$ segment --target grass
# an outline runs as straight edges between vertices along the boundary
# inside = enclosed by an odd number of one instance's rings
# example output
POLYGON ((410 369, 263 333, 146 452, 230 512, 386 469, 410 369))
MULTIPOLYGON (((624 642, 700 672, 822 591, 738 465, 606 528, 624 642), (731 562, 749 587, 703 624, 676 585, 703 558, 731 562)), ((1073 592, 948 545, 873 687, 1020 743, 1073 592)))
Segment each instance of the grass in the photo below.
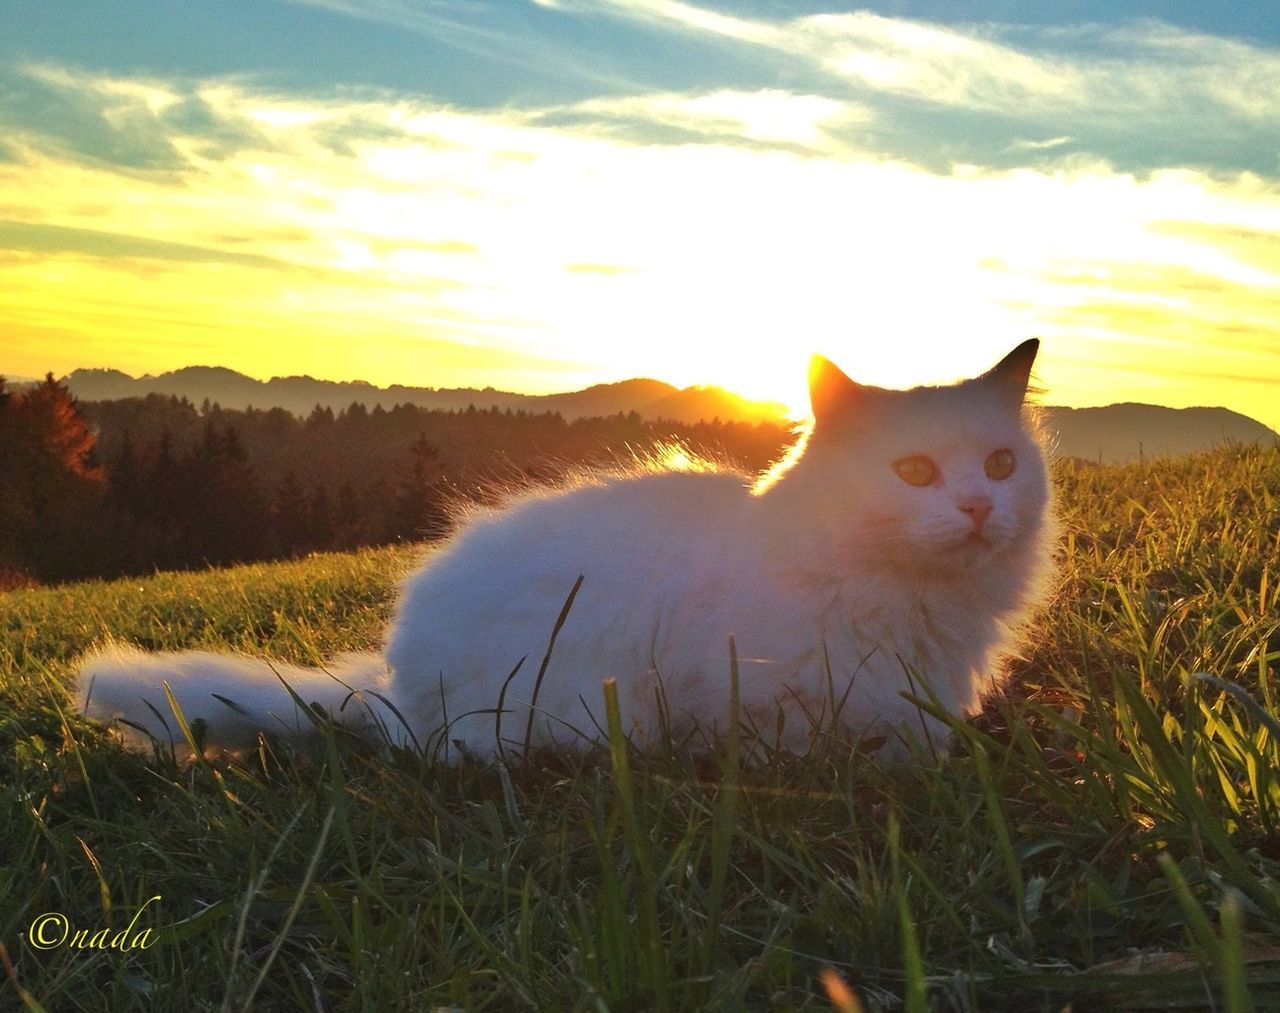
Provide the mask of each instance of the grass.
POLYGON ((129 754, 65 708, 73 657, 107 633, 153 648, 234 647, 301 661, 375 645, 410 550, 389 550, 203 573, 12 592, 0 597, 0 939, 9 977, 2 1004, 61 1010, 722 1009, 969 1010, 1216 1009, 1234 1013, 1280 1007, 1280 747, 1276 679, 1280 658, 1280 451, 1228 448, 1207 455, 1121 467, 1058 470, 1065 532, 1061 588, 1003 693, 971 722, 955 722, 955 746, 940 756, 924 744, 898 769, 823 738, 806 757, 775 755, 741 768, 736 736, 720 759, 689 759, 677 750, 636 752, 620 741, 583 756, 542 755, 507 768, 441 767, 406 752, 382 758, 327 734, 309 763, 263 750, 243 761, 187 764, 129 754), (58 912, 75 928, 153 930, 147 949, 34 948, 27 937, 38 914, 58 912))

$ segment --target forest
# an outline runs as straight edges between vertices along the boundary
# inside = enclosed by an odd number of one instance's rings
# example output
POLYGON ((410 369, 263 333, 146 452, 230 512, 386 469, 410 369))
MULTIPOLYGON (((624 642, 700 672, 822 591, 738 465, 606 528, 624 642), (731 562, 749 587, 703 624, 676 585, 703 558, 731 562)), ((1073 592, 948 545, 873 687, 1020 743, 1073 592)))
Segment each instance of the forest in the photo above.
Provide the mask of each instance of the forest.
POLYGON ((489 502, 529 484, 553 484, 580 467, 625 465, 663 445, 757 471, 777 457, 792 435, 776 423, 646 421, 636 412, 568 421, 558 413, 535 414, 507 409, 430 410, 411 405, 369 408, 357 402, 338 412, 318 405, 305 420, 280 408, 235 410, 158 394, 120 400, 78 403, 50 373, 42 383, 10 392, 0 377, 0 588, 296 557, 313 552, 440 538, 448 532, 453 509, 459 502, 489 502))

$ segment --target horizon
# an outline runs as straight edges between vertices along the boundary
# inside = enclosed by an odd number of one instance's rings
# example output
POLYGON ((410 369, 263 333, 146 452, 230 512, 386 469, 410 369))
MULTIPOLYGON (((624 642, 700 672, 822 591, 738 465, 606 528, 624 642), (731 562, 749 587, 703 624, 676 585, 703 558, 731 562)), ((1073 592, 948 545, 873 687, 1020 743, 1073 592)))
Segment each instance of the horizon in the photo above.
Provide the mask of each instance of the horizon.
MULTIPOLYGON (((134 375, 113 367, 79 367, 54 378, 63 383, 77 372, 118 373, 132 382, 161 379, 165 376, 185 371, 207 370, 232 373, 245 379, 265 385, 281 380, 309 380, 314 382, 367 387, 379 392, 385 392, 395 388, 441 392, 473 390, 481 393, 487 390, 500 394, 527 397, 555 397, 576 394, 599 386, 615 386, 631 383, 661 383, 678 393, 693 390, 708 390, 739 398, 758 409, 775 408, 785 410, 775 418, 779 421, 801 422, 812 418, 811 413, 796 415, 783 402, 749 398, 740 392, 715 384, 696 384, 680 387, 654 377, 627 377, 617 380, 600 381, 581 387, 543 392, 534 394, 486 385, 482 387, 447 387, 401 383, 379 385, 360 378, 333 380, 302 374, 255 376, 225 366, 194 364, 159 373, 134 375)), ((1086 410, 1122 407, 1166 408, 1172 411, 1226 411, 1259 423, 1280 436, 1280 429, 1257 417, 1222 404, 1199 403, 1176 407, 1141 401, 1124 400, 1084 405, 1070 405, 1045 401, 1039 395, 1034 403, 1039 407, 1052 410, 1086 410)), ((11 375, 0 369, 0 377, 10 384, 41 383, 43 378, 11 375)))
POLYGON ((805 358, 819 350, 857 380, 892 388, 946 382, 983 371, 1028 335, 1044 339, 1036 372, 1050 402, 1071 408, 1120 403, 1224 407, 1280 430, 1280 338, 1273 327, 1280 276, 1280 129, 1269 98, 1280 90, 1280 26, 1259 10, 1092 0, 1050 11, 1032 3, 880 1, 853 13, 816 0, 687 3, 674 0, 507 0, 491 5, 323 0, 226 4, 215 14, 147 0, 115 10, 59 3, 0 11, 0 264, 0 320, 9 368, 36 377, 84 367, 157 375, 200 359, 249 375, 550 394, 647 377, 678 387, 711 386, 805 412, 805 358))

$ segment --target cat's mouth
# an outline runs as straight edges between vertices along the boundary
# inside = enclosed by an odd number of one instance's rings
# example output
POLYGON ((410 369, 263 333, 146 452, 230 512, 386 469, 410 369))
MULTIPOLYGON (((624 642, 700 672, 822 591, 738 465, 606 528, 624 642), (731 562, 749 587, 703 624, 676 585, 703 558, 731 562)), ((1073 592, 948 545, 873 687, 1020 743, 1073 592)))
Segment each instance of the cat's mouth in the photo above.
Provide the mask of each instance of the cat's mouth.
POLYGON ((977 552, 988 551, 993 548, 993 544, 985 533, 978 531, 969 531, 955 546, 956 550, 977 552))

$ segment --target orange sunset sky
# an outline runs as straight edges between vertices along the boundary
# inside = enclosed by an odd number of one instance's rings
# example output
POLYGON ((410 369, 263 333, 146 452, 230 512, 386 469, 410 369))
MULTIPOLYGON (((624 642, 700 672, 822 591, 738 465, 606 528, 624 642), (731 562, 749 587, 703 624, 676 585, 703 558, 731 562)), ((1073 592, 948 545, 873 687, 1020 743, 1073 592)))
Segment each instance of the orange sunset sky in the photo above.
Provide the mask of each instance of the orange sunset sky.
POLYGON ((0 372, 23 377, 109 366, 137 375, 198 364, 227 366, 259 378, 304 373, 327 379, 550 392, 642 375, 680 384, 712 383, 804 410, 804 360, 820 350, 861 380, 893 386, 942 381, 981 370, 1028 335, 1044 339, 1038 373, 1049 403, 1081 406, 1132 400, 1175 406, 1223 405, 1280 427, 1280 30, 1265 18, 1204 5, 958 3, 878 3, 859 10, 802 0, 704 5, 663 0, 543 0, 486 4, 341 0, 175 5, 149 1, 126 5, 13 4, 0 13, 0 372))

